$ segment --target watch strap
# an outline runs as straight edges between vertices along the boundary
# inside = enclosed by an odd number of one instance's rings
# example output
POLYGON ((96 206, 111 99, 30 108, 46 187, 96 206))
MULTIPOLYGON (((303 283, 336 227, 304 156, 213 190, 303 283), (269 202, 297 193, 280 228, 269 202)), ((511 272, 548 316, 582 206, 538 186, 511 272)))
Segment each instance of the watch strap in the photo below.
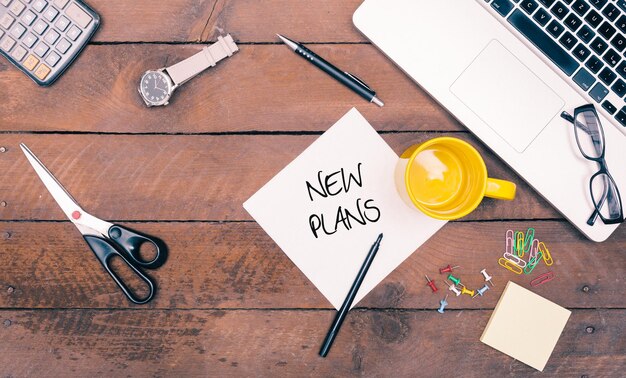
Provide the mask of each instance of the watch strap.
POLYGON ((210 46, 204 47, 201 51, 190 57, 180 62, 165 69, 175 85, 180 85, 189 80, 206 69, 214 66, 223 59, 232 55, 239 50, 230 34, 224 37, 219 36, 217 42, 210 46))

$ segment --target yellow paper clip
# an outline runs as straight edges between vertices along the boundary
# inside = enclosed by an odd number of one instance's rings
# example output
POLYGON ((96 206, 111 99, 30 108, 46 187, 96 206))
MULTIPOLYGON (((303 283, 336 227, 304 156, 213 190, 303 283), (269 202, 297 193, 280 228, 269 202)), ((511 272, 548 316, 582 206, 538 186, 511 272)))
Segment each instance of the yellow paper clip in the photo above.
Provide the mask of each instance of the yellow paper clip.
POLYGON ((555 278, 555 274, 551 271, 549 271, 545 273, 532 280, 530 283, 531 286, 534 287, 538 286, 550 281, 555 278))
POLYGON ((542 253, 538 252, 536 256, 532 258, 529 259, 527 266, 523 270, 525 274, 530 274, 542 259, 542 253))
POLYGON ((524 256, 524 245, 525 237, 523 232, 519 231, 516 234, 516 246, 515 251, 516 249, 517 256, 522 257, 524 256))
POLYGON ((505 240, 505 252, 512 254, 514 253, 514 231, 512 230, 507 230, 505 240))
POLYGON ((542 253, 544 261, 547 266, 551 266, 553 264, 553 260, 549 251, 546 245, 542 242, 540 242, 538 246, 538 251, 542 253))
POLYGON ((498 263, 502 266, 514 273, 519 275, 523 272, 522 268, 517 265, 518 264, 513 263, 509 260, 502 257, 503 258, 499 258, 498 263))
MULTIPOLYGON (((523 252, 525 253, 529 253, 531 249, 534 238, 535 231, 532 227, 527 230, 525 239, 524 244, 524 248, 523 252)), ((519 257, 523 257, 523 255, 519 257)))
POLYGON ((523 268, 527 265, 526 262, 517 256, 512 254, 506 253, 504 253, 503 258, 517 265, 521 268, 523 268))
POLYGON ((536 256, 537 256, 538 249, 538 245, 539 243, 538 239, 534 239, 529 253, 529 260, 536 256))

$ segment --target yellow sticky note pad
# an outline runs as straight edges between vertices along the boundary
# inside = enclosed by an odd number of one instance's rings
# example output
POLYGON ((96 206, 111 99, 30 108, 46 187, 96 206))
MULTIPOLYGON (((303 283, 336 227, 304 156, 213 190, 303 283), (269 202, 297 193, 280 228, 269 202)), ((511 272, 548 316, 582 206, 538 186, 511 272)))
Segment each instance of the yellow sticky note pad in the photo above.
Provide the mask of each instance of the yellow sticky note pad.
POLYGON ((571 314, 570 311, 514 283, 509 281, 480 339, 484 343, 538 370, 543 370, 571 314))

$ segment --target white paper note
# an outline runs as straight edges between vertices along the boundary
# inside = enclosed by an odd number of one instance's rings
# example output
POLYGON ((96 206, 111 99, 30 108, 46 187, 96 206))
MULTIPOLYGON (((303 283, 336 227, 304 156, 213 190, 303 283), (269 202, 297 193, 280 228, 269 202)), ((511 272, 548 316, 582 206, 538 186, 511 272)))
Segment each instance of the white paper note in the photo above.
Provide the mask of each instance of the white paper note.
POLYGON ((357 110, 352 109, 247 201, 243 206, 278 245, 330 302, 336 309, 340 308, 370 248, 379 234, 384 234, 379 251, 355 299, 353 306, 447 222, 430 218, 402 201, 395 186, 394 173, 399 158, 357 110))

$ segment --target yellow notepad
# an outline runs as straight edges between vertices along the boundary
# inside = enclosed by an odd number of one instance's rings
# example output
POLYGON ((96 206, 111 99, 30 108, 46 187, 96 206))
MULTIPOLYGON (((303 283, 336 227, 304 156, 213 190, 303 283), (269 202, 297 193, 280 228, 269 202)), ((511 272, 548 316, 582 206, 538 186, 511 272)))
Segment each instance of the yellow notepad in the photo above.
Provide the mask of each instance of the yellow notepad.
POLYGON ((572 312, 514 283, 509 281, 501 296, 489 321, 480 339, 484 343, 538 370, 543 370, 550 356, 571 313, 572 312))

